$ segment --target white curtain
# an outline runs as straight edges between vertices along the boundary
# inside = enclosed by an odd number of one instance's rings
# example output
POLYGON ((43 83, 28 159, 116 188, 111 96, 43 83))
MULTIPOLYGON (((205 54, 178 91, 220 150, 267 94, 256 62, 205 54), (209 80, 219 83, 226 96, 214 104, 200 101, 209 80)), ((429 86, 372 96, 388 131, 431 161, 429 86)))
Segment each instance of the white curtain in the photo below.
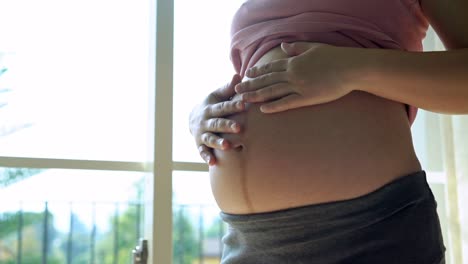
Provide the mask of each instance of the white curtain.
POLYGON ((452 263, 467 263, 463 261, 468 261, 468 207, 466 206, 468 203, 468 116, 454 116, 442 115, 440 118, 440 123, 443 151, 442 155, 446 181, 446 195, 447 205, 446 209, 448 238, 446 242, 448 250, 447 253, 451 255, 452 263))

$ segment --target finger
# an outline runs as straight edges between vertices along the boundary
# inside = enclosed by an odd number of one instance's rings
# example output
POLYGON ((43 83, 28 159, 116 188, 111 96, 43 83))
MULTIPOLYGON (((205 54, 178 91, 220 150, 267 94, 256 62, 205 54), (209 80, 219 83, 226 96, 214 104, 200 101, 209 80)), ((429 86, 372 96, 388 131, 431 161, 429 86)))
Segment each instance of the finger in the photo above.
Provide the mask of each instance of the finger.
POLYGON ((294 91, 289 84, 285 83, 282 83, 270 86, 257 90, 257 91, 245 93, 241 95, 241 100, 252 103, 269 101, 275 99, 283 97, 290 94, 294 92, 294 91))
POLYGON ((201 124, 202 126, 203 131, 213 132, 218 133, 236 133, 240 131, 240 124, 232 120, 220 118, 213 118, 205 121, 201 124))
POLYGON ((220 137, 214 134, 214 133, 207 132, 201 135, 201 137, 202 143, 208 147, 218 149, 225 150, 229 148, 230 147, 230 143, 227 140, 220 137))
POLYGON ((221 102, 206 106, 204 115, 206 119, 207 118, 217 117, 221 117, 241 112, 245 110, 245 103, 241 101, 223 101, 225 102, 221 102))
POLYGON ((303 106, 304 105, 300 104, 300 100, 301 96, 295 93, 290 95, 289 95, 278 100, 270 103, 264 104, 260 107, 261 112, 266 113, 274 113, 284 111, 291 109, 296 108, 303 106))
POLYGON ((321 44, 316 43, 302 42, 288 43, 284 43, 284 41, 281 45, 282 50, 288 55, 291 56, 296 56, 301 54, 307 51, 312 48, 316 47, 321 44))
POLYGON ((241 82, 242 78, 239 74, 234 74, 230 82, 219 88, 211 93, 218 101, 224 101, 229 100, 233 95, 234 97, 235 93, 234 86, 240 82, 241 82))
POLYGON ((236 85, 235 90, 238 93, 242 93, 256 90, 260 88, 272 85, 276 83, 285 82, 289 81, 288 80, 288 73, 285 71, 281 72, 278 72, 268 73, 252 79, 243 82, 236 85))
POLYGON ((288 59, 279 59, 281 60, 276 60, 259 66, 255 66, 251 68, 246 71, 246 76, 250 78, 252 78, 269 73, 274 72, 278 72, 285 71, 287 68, 288 63, 288 59))
POLYGON ((211 166, 215 164, 216 163, 216 159, 211 149, 204 145, 202 145, 198 147, 199 153, 203 160, 211 166))

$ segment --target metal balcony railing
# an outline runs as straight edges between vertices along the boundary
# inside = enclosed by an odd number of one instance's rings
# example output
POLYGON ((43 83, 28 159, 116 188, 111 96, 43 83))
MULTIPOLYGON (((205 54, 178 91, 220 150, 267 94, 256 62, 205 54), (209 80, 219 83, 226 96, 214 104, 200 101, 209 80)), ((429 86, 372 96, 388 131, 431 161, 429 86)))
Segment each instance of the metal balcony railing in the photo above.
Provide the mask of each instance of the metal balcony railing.
MULTIPOLYGON (((18 202, 17 211, 2 212, 0 207, 0 263, 95 263, 130 263, 132 250, 143 233, 142 222, 144 211, 143 204, 138 202, 63 202, 45 201, 40 203, 34 202, 36 210, 30 210, 27 202, 18 202), (99 213, 102 208, 107 208, 107 230, 102 227, 102 214, 99 220, 99 213), (63 231, 63 225, 69 226, 63 231), (81 208, 88 208, 84 212, 81 208), (38 210, 39 205, 42 209, 38 210)), ((185 205, 173 204, 173 234, 174 264, 203 264, 220 259, 222 251, 222 237, 225 231, 225 224, 216 216, 211 213, 217 209, 212 205, 185 205)))

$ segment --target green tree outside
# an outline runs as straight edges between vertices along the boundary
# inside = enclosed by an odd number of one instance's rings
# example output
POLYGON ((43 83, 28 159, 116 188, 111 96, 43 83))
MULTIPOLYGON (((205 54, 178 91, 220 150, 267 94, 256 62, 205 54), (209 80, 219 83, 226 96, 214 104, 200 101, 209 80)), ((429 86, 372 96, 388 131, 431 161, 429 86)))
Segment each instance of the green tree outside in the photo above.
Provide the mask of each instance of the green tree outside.
MULTIPOLYGON (((0 213, 0 264, 16 263, 17 253, 17 238, 19 225, 21 216, 23 222, 22 235, 23 236, 21 257, 22 263, 29 264, 42 263, 42 246, 44 219, 44 213, 22 212, 20 217, 18 212, 0 213)), ((97 232, 95 246, 95 263, 114 263, 114 259, 117 258, 117 263, 129 264, 132 259, 132 249, 137 245, 139 238, 138 222, 142 219, 144 209, 142 205, 134 204, 129 205, 125 204, 119 214, 109 219, 109 231, 104 234, 97 232), (114 245, 116 239, 114 230, 118 230, 117 244, 114 245)), ((173 258, 174 264, 192 264, 198 257, 198 251, 200 242, 188 211, 183 207, 175 208, 173 214, 173 258)), ((75 264, 90 263, 91 247, 91 230, 80 221, 75 214, 74 219, 71 258, 75 264)), ((68 232, 60 233, 54 228, 54 216, 48 211, 48 243, 47 264, 63 263, 67 262, 68 242, 69 236, 68 232)), ((5 186, 24 179, 42 171, 31 169, 0 168, 0 187, 5 186)), ((135 184, 135 200, 141 201, 143 185, 143 179, 135 184)), ((209 234, 217 232, 208 230, 209 234)))
MULTIPOLYGON (((20 217, 20 213, 5 213, 0 216, 0 263, 5 264, 16 263, 17 253, 17 234, 21 216, 23 221, 22 236, 23 238, 21 259, 23 264, 34 264, 42 262, 42 241, 44 229, 44 213, 40 213, 24 212, 20 217)), ((48 239, 46 243, 49 245, 47 252, 47 263, 54 264, 63 263, 63 256, 60 251, 57 250, 52 247, 54 241, 58 234, 53 225, 53 215, 48 212, 48 239)))
POLYGON ((181 207, 173 212, 173 264, 192 264, 197 257, 198 251, 198 246, 200 242, 196 239, 193 225, 191 224, 190 219, 186 214, 185 210, 181 207))

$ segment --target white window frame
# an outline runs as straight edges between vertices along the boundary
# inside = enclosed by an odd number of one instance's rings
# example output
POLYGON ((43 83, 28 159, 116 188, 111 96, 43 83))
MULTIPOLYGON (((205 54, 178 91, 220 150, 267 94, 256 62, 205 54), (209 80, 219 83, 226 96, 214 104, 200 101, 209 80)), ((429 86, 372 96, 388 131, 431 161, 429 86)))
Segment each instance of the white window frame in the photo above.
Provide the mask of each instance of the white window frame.
POLYGON ((173 66, 174 0, 151 0, 153 10, 156 10, 156 23, 151 31, 155 33, 152 45, 155 49, 153 54, 157 60, 154 66, 155 78, 155 87, 150 93, 149 104, 153 107, 150 117, 154 120, 155 127, 152 141, 154 157, 152 162, 137 162, 65 159, 24 157, 0 156, 0 167, 34 168, 49 169, 103 170, 108 171, 127 171, 153 173, 152 177, 148 177, 145 192, 145 216, 144 220, 145 232, 145 238, 149 240, 149 258, 148 263, 165 264, 172 263, 172 171, 197 171, 208 172, 208 167, 205 163, 174 162, 172 158, 172 150, 173 96, 173 66))

